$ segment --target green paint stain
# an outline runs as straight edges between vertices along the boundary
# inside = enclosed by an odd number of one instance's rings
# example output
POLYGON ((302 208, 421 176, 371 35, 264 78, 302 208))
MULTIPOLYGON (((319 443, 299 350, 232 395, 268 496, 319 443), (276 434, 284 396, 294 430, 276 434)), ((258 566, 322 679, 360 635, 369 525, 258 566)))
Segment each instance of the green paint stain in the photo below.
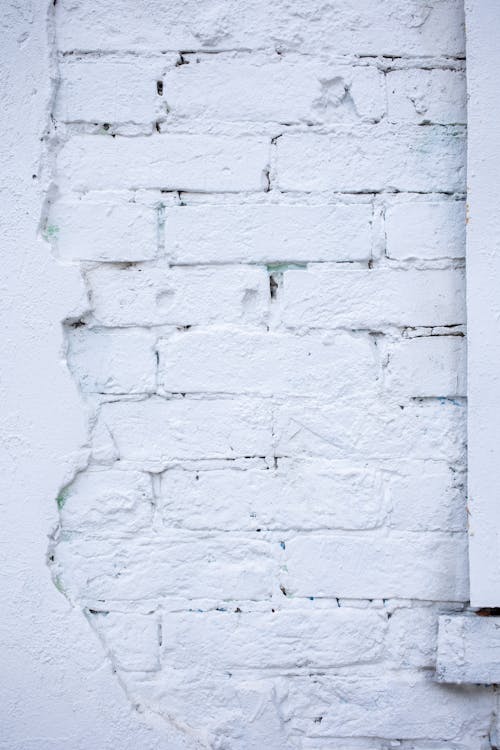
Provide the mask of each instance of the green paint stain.
POLYGON ((44 235, 45 234, 45 239, 55 239, 57 236, 59 232, 59 227, 55 225, 51 224, 48 224, 45 229, 44 235))
POLYGON ((61 491, 57 497, 56 498, 56 502, 59 510, 61 510, 64 506, 67 499, 67 494, 65 491, 61 491))
POLYGON ((282 273, 285 271, 290 270, 305 269, 307 266, 307 264, 293 263, 277 263, 275 264, 266 264, 266 268, 270 274, 282 273))

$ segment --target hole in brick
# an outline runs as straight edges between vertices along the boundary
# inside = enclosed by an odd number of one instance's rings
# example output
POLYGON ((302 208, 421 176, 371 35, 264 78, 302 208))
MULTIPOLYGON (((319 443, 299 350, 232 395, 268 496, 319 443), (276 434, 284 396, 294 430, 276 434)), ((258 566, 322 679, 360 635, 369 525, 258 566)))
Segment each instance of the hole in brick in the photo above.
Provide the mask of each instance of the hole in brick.
POLYGON ((267 168, 263 171, 263 176, 264 192, 270 192, 271 187, 270 178, 270 170, 271 169, 267 168))
POLYGON ((163 81, 159 80, 158 80, 156 84, 157 90, 158 95, 161 96, 163 95, 163 81))
MULTIPOLYGON (((134 268, 138 265, 138 261, 121 261, 114 263, 115 267, 120 269, 121 270, 125 270, 129 269, 134 268)), ((137 268, 138 272, 143 270, 141 268, 137 268)))
POLYGON ((270 295, 271 299, 275 299, 277 295, 278 285, 278 283, 275 277, 271 274, 269 278, 270 291, 270 295))

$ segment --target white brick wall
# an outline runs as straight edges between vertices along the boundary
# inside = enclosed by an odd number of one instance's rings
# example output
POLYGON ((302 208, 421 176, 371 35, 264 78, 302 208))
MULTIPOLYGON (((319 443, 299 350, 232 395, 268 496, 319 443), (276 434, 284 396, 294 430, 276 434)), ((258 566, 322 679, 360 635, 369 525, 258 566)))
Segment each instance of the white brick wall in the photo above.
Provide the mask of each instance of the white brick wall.
POLYGON ((165 211, 165 252, 171 262, 184 264, 249 262, 276 263, 319 261, 366 261, 371 257, 374 240, 372 223, 373 219, 373 207, 371 203, 323 203, 318 205, 295 202, 291 204, 238 204, 174 206, 165 211))
POLYGON ((150 723, 151 711, 175 725, 190 747, 235 750, 472 750, 485 749, 494 708, 494 696, 488 689, 452 690, 433 681, 438 616, 464 610, 468 597, 465 487, 465 321, 464 282, 465 100, 463 10, 460 0, 322 2, 123 2, 57 0, 58 84, 54 106, 53 184, 42 229, 60 263, 79 266, 88 294, 88 312, 66 319, 66 359, 89 413, 89 463, 58 495, 60 525, 49 559, 56 584, 85 615, 100 639, 129 699, 150 723))

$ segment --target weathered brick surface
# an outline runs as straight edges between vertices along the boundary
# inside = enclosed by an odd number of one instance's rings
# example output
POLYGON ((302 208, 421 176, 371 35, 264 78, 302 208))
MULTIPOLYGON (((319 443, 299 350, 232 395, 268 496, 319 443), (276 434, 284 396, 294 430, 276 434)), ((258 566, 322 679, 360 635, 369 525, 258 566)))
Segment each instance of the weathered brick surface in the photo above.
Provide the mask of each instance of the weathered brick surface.
POLYGON ((242 136, 235 138, 207 135, 188 135, 166 134, 154 137, 116 138, 99 135, 76 135, 67 142, 61 151, 58 163, 60 184, 76 191, 84 192, 90 190, 155 188, 166 190, 191 190, 197 192, 236 192, 248 190, 264 190, 266 183, 264 175, 269 160, 269 145, 263 137, 242 136))
POLYGON ((171 262, 184 264, 249 262, 278 263, 317 261, 366 261, 371 257, 374 240, 372 225, 373 206, 367 201, 363 203, 322 203, 318 205, 299 204, 239 205, 235 204, 175 206, 166 210, 165 223, 165 254, 171 262))
POLYGON ((286 546, 286 586, 292 595, 303 596, 373 598, 395 597, 409 599, 423 599, 455 601, 463 601, 467 594, 467 535, 449 537, 438 534, 391 532, 371 532, 344 534, 340 533, 318 534, 292 538, 286 546), (324 577, 320 571, 331 570, 331 575, 324 577))
POLYGON ((57 0, 56 9, 59 79, 54 101, 53 180, 41 229, 61 263, 79 265, 87 287, 88 308, 66 314, 66 362, 89 410, 89 462, 58 495, 60 523, 48 558, 56 585, 82 610, 101 640, 130 701, 148 721, 155 713, 179 727, 188 741, 213 750, 388 750, 478 750, 486 745, 494 704, 488 689, 455 690, 433 682, 438 616, 463 610, 468 599, 465 488, 465 340, 464 335, 465 117, 463 3, 458 0, 337 0, 333 2, 144 2, 57 0))
POLYGON ((105 264, 93 268, 88 272, 87 277, 94 303, 93 310, 96 320, 105 326, 118 327, 142 326, 151 327, 164 325, 181 326, 204 325, 214 323, 264 323, 269 307, 269 281, 264 269, 250 266, 170 267, 164 262, 155 266, 149 265, 125 266, 105 264))
POLYGON ((210 527, 226 530, 255 530, 264 528, 284 531, 301 528, 305 530, 335 528, 366 529, 382 525, 387 512, 383 482, 380 473, 370 469, 352 466, 345 468, 333 465, 327 461, 293 461, 281 459, 277 470, 271 472, 266 466, 244 470, 229 468, 200 471, 173 468, 163 473, 158 508, 163 525, 198 530, 207 528, 207 516, 214 515, 210 527))
POLYGON ((288 270, 284 275, 284 322, 291 327, 326 328, 348 327, 368 329, 388 326, 409 327, 453 326, 464 323, 465 317, 463 304, 464 280, 462 271, 452 269, 440 270, 396 270, 389 268, 342 270, 326 265, 312 265, 306 270, 288 270))
POLYGON ((422 200, 412 198, 408 201, 394 200, 389 203, 385 215, 385 224, 387 243, 386 251, 389 258, 396 260, 414 260, 421 259, 432 260, 444 258, 462 258, 465 251, 465 206, 464 201, 422 200))
POLYGON ((388 107, 388 116, 391 121, 424 124, 432 123, 445 124, 466 123, 466 89, 465 76, 462 71, 433 69, 435 70, 410 69, 388 72, 387 77, 388 107))
POLYGON ((158 212, 151 207, 129 202, 120 203, 116 202, 100 203, 77 201, 69 203, 56 202, 51 210, 46 231, 54 245, 58 256, 64 260, 123 262, 148 261, 154 259, 158 251, 158 212))
POLYGON ((466 395, 466 384, 465 339, 460 336, 422 336, 404 340, 390 350, 388 365, 386 369, 386 383, 388 391, 396 396, 425 397, 453 397, 466 395))
POLYGON ((190 0, 182 5, 182 14, 178 5, 156 1, 152 3, 145 0, 129 5, 120 6, 119 17, 117 6, 104 0, 95 0, 91 13, 83 0, 62 0, 57 15, 60 47, 64 50, 137 50, 142 52, 153 50, 211 50, 268 48, 296 49, 310 53, 351 54, 355 52, 370 55, 462 55, 464 51, 463 6, 458 0, 440 0, 428 6, 402 0, 388 4, 385 0, 362 0, 356 7, 348 0, 324 6, 302 2, 291 6, 282 0, 271 7, 263 0, 254 0, 243 5, 236 0, 214 7, 210 0, 190 0))
POLYGON ((363 120, 377 122, 385 112, 385 98, 384 77, 375 66, 336 66, 292 57, 281 59, 274 56, 260 59, 258 55, 242 56, 209 56, 201 58, 195 55, 186 57, 187 64, 167 70, 164 83, 169 110, 173 117, 188 118, 198 117, 225 121, 278 122, 283 123, 363 120), (248 96, 248 90, 259 92, 259 96, 248 96), (241 86, 241 80, 246 80, 246 87, 241 86))
POLYGON ((341 127, 332 136, 314 133, 285 134, 278 140, 278 186, 285 191, 323 191, 332 190, 349 192, 390 190, 424 192, 441 192, 465 190, 465 172, 464 163, 465 141, 462 131, 458 128, 443 132, 441 128, 434 126, 424 128, 412 127, 387 127, 383 125, 359 126, 354 130, 341 127))
POLYGON ((159 384, 168 392, 199 392, 260 394, 266 396, 277 395, 316 396, 320 392, 327 398, 336 398, 346 395, 375 393, 377 388, 376 354, 369 336, 357 336, 345 333, 299 336, 272 332, 253 333, 229 328, 184 332, 159 341, 159 384), (351 372, 350 383, 346 383, 345 374, 351 372))

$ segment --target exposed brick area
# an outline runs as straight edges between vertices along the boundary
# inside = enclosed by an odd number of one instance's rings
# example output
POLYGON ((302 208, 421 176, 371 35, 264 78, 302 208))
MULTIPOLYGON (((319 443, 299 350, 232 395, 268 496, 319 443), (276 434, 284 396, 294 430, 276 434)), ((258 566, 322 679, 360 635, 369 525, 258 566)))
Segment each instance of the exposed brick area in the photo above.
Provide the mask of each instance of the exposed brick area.
POLYGON ((463 8, 460 0, 368 0, 329 2, 126 2, 59 0, 56 7, 59 82, 54 105, 54 180, 44 230, 62 264, 77 264, 88 287, 88 312, 66 320, 67 362, 89 411, 89 463, 59 494, 60 526, 51 550, 53 579, 96 630, 131 701, 141 710, 153 711, 215 750, 477 750, 486 746, 493 707, 493 692, 484 688, 454 689, 433 682, 438 616, 464 610, 468 596, 465 503, 465 312, 464 281, 465 105, 463 8))

